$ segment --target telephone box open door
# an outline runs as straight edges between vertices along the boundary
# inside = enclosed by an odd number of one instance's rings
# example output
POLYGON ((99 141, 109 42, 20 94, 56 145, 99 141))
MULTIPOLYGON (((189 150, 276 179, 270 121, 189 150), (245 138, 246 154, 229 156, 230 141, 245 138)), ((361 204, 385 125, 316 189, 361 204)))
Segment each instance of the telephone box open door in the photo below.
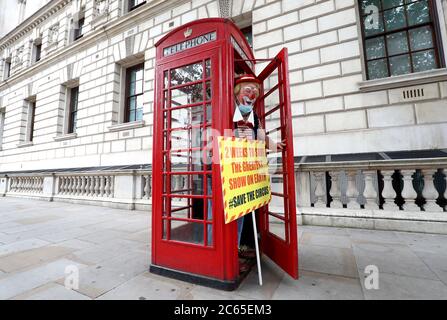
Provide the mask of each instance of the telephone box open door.
POLYGON ((265 68, 257 78, 263 82, 263 92, 258 101, 258 113, 262 125, 266 133, 275 142, 285 141, 286 147, 282 150, 268 152, 271 179, 272 199, 270 204, 260 209, 261 246, 262 252, 270 258, 292 277, 298 279, 298 259, 296 213, 294 162, 293 139, 288 71, 288 61, 287 48, 283 48, 278 54, 265 68))

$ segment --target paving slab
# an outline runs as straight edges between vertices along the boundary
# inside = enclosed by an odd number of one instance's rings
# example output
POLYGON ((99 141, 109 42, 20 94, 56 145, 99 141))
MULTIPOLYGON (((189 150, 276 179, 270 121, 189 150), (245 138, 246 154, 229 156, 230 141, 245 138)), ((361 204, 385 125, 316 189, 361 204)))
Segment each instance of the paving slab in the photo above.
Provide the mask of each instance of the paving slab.
POLYGON ((150 230, 143 230, 143 231, 132 233, 129 234, 124 236, 123 238, 126 239, 139 242, 151 244, 151 235, 149 231, 150 230))
POLYGON ((443 300, 447 299, 447 287, 445 284, 438 280, 425 279, 385 273, 379 273, 379 290, 372 289, 366 290, 363 282, 361 283, 365 299, 372 300, 372 299, 377 300, 411 300, 415 299, 426 300, 443 300))
POLYGON ((0 257, 23 251, 41 247, 45 246, 49 244, 49 243, 50 242, 39 239, 33 238, 34 239, 29 239, 21 241, 13 242, 14 243, 7 244, 0 246, 0 257))
POLYGON ((425 251, 413 251, 426 265, 446 286, 447 284, 447 252, 443 251, 444 252, 438 252, 434 253, 425 251))
POLYGON ((301 244, 309 245, 324 246, 338 248, 344 248, 351 249, 351 240, 349 236, 341 235, 334 235, 311 232, 305 231, 301 238, 301 244))
POLYGON ((191 290, 188 291, 184 294, 179 297, 179 299, 184 300, 254 300, 254 299, 239 295, 237 291, 226 291, 205 287, 197 286, 193 286, 191 290))
MULTIPOLYGON (((145 218, 143 221, 140 221, 128 223, 123 223, 117 226, 112 227, 111 229, 130 233, 134 233, 139 232, 144 230, 148 230, 149 223, 148 223, 145 218)), ((149 217, 147 217, 147 220, 149 220, 149 217)))
POLYGON ((86 241, 97 244, 103 244, 108 242, 112 240, 122 238, 128 234, 128 232, 107 229, 99 232, 93 232, 78 236, 76 238, 80 240, 86 241))
POLYGON ((116 239, 109 241, 105 244, 97 245, 76 251, 72 255, 77 258, 90 264, 96 264, 108 259, 110 259, 120 255, 125 254, 130 250, 140 247, 142 244, 139 242, 134 241, 125 239, 116 239))
POLYGON ((76 250, 87 249, 85 248, 90 248, 96 245, 95 243, 90 242, 77 239, 68 239, 70 240, 60 241, 62 242, 57 242, 56 245, 74 249, 76 250))
POLYGON ((64 286, 56 283, 49 283, 27 292, 17 296, 12 299, 15 300, 90 300, 92 299, 72 289, 68 289, 64 286))
POLYGON ((376 242, 364 241, 362 242, 358 241, 353 244, 353 250, 357 263, 360 272, 364 272, 365 268, 370 265, 377 266, 379 272, 408 276, 438 280, 437 276, 426 266, 420 258, 405 245, 401 244, 379 244, 376 242))
POLYGON ((173 279, 162 277, 146 272, 138 276, 99 297, 100 300, 132 299, 133 300, 164 300, 183 299, 193 287, 191 284, 173 279))
POLYGON ((67 266, 74 266, 80 268, 82 265, 74 261, 66 259, 62 259, 28 270, 16 273, 14 273, 7 277, 0 278, 0 300, 8 299, 38 287, 45 284, 65 277, 65 271, 67 266))
POLYGON ((259 284, 259 278, 257 266, 254 266, 249 274, 246 279, 244 279, 237 291, 237 294, 246 297, 250 299, 258 299, 267 300, 271 299, 274 293, 278 287, 283 277, 286 276, 282 270, 278 267, 267 257, 263 256, 261 262, 261 272, 263 280, 263 284, 261 287, 259 284))
POLYGON ((61 219, 61 217, 53 215, 41 215, 43 216, 32 217, 19 219, 15 220, 16 223, 24 225, 36 224, 50 221, 55 220, 61 219))
POLYGON ((343 276, 353 278, 358 278, 357 266, 355 258, 351 249, 322 246, 300 244, 299 247, 299 268, 303 270, 327 274, 343 276))
POLYGON ((55 243, 69 240, 78 237, 84 236, 90 234, 95 233, 94 231, 88 230, 84 228, 79 227, 75 227, 75 228, 67 230, 62 229, 56 232, 45 231, 44 233, 40 232, 39 234, 39 238, 55 243))
MULTIPOLYGON (((90 298, 94 299, 130 280, 135 275, 129 276, 125 273, 114 270, 107 268, 98 268, 95 266, 90 266, 79 269, 79 287, 76 291, 90 298)), ((65 280, 61 279, 56 282, 63 285, 65 280)))
POLYGON ((367 241, 381 243, 402 244, 402 240, 397 236, 395 232, 391 231, 372 230, 358 229, 347 229, 350 238, 352 242, 361 241, 367 241))
MULTIPOLYGON (((96 298, 124 283, 128 281, 136 276, 145 272, 149 269, 150 258, 148 253, 143 251, 133 249, 129 249, 119 255, 117 254, 96 264, 80 269, 79 278, 79 288, 77 291, 91 298, 96 298)), ((62 280, 58 281, 63 284, 62 280)))
POLYGON ((20 224, 16 222, 11 221, 7 222, 6 223, 3 219, 2 221, 4 222, 0 223, 0 232, 4 231, 2 230, 7 230, 11 228, 19 226, 20 224))
POLYGON ((48 246, 46 247, 42 247, 4 256, 0 258, 0 270, 10 273, 33 266, 37 266, 49 261, 66 256, 73 251, 73 249, 64 247, 56 246, 48 246))
POLYGON ((26 234, 20 235, 14 234, 16 235, 10 235, 0 232, 0 240, 3 244, 7 244, 19 241, 34 238, 26 234))
POLYGON ((429 234, 418 233, 402 232, 396 232, 397 237, 403 241, 403 243, 407 244, 411 250, 418 251, 424 251, 434 253, 443 252, 447 252, 447 235, 429 234))
POLYGON ((134 276, 138 274, 142 273, 148 270, 150 265, 150 255, 147 250, 131 249, 120 255, 117 255, 109 259, 104 260, 97 264, 96 267, 104 267, 109 268, 118 272, 126 274, 129 276, 134 276))
POLYGON ((359 300, 363 299, 363 294, 359 279, 356 279, 305 271, 301 271, 300 278, 296 280, 286 276, 283 278, 278 287, 273 294, 272 299, 291 300, 339 300, 343 299, 354 300, 359 300))
POLYGON ((333 235, 349 236, 349 228, 328 227, 304 225, 305 226, 298 226, 298 230, 303 230, 303 232, 308 232, 333 235))

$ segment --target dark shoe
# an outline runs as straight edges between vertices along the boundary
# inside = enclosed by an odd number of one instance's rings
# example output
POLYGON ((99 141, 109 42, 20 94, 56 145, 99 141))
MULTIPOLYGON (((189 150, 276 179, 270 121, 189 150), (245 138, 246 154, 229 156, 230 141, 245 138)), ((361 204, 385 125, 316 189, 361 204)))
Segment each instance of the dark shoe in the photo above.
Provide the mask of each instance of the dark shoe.
POLYGON ((254 259, 256 256, 256 251, 253 249, 246 246, 241 246, 243 247, 239 248, 239 256, 243 258, 250 259, 254 259))

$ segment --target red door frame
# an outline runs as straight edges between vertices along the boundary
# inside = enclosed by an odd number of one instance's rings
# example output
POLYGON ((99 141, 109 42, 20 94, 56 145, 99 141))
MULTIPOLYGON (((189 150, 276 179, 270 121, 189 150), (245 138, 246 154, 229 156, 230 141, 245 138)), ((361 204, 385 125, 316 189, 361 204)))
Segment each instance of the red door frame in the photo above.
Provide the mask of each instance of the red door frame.
MULTIPOLYGON (((162 240, 162 230, 161 215, 163 210, 161 201, 154 201, 153 206, 154 218, 160 218, 153 221, 155 222, 153 230, 155 238, 159 240, 154 243, 153 263, 195 274, 200 274, 211 277, 221 278, 220 266, 223 265, 221 255, 219 254, 221 241, 216 240, 221 238, 221 230, 215 226, 220 223, 221 217, 215 214, 212 225, 214 245, 210 247, 206 246, 172 240, 162 240), (202 257, 200 263, 190 258, 198 256, 202 257), (163 252, 159 256, 157 252, 163 252)), ((164 71, 177 67, 190 64, 207 59, 211 60, 212 75, 219 79, 219 49, 215 47, 205 50, 201 50, 200 54, 191 55, 176 61, 166 62, 157 66, 157 83, 158 101, 163 102, 163 77, 164 71)), ((159 152, 154 152, 153 156, 155 165, 154 172, 161 173, 159 165, 163 163, 165 147, 163 143, 163 135, 158 131, 157 136, 157 141, 153 147, 159 152)), ((154 189, 153 199, 163 199, 163 177, 165 174, 154 174, 154 185, 159 186, 154 189)), ((158 128, 165 120, 159 104, 156 108, 155 118, 158 126, 154 130, 161 130, 162 133, 164 128, 158 128)), ((211 124, 215 118, 215 110, 218 105, 218 98, 212 95, 211 103, 213 112, 211 124)), ((213 94, 218 94, 218 81, 211 81, 212 90, 213 94)), ((174 172, 170 169, 170 161, 166 161, 166 174, 169 178, 174 172)), ((168 191, 166 197, 178 197, 168 191)), ((183 172, 175 172, 176 174, 188 175, 192 173, 183 172)), ((213 195, 213 208, 218 203, 213 195)), ((170 183, 170 179, 166 179, 167 184, 166 188, 169 189, 170 183)), ((206 171, 199 171, 194 174, 205 174, 206 171)), ((204 230, 205 234, 207 230, 205 226, 204 230)), ((169 207, 166 211, 171 211, 169 207)), ((206 197, 204 202, 207 203, 206 197)), ((169 123, 169 116, 167 120, 169 123)), ((172 150, 168 148, 165 150, 172 150)))
POLYGON ((174 30, 157 42, 157 59, 156 66, 154 114, 153 173, 152 242, 152 264, 158 266, 198 275, 229 281, 237 280, 239 273, 237 250, 231 250, 237 247, 237 223, 225 225, 223 218, 223 204, 221 200, 222 191, 219 177, 220 173, 219 165, 216 161, 212 163, 213 186, 213 223, 214 247, 203 247, 187 243, 162 240, 162 202, 162 183, 163 157, 161 152, 155 152, 163 149, 163 113, 162 109, 163 93, 163 73, 166 68, 177 67, 199 60, 214 56, 213 72, 212 127, 222 133, 228 128, 231 121, 229 109, 232 105, 232 96, 233 86, 229 84, 233 78, 232 72, 233 66, 230 56, 232 50, 229 39, 232 34, 243 49, 249 54, 249 59, 253 57, 244 37, 230 20, 214 18, 195 21, 182 26, 174 30), (216 40, 172 55, 163 56, 163 49, 185 41, 185 30, 192 30, 190 38, 216 31, 216 40))
POLYGON ((263 82, 277 70, 278 72, 278 82, 276 86, 263 93, 259 100, 259 113, 261 121, 266 132, 279 130, 281 136, 281 140, 285 139, 286 147, 282 152, 281 161, 281 169, 283 185, 283 193, 272 193, 272 195, 284 198, 284 216, 270 212, 269 206, 264 207, 259 210, 261 217, 260 221, 261 231, 261 246, 263 253, 269 257, 292 277, 298 279, 298 249, 297 236, 296 211, 294 161, 293 136, 292 128, 289 79, 288 66, 288 53, 287 48, 283 48, 278 54, 265 68, 257 78, 263 82), (269 216, 272 216, 283 221, 285 230, 284 229, 285 239, 282 239, 269 231, 269 216), (279 104, 265 113, 264 99, 278 89, 279 97, 279 104), (270 130, 266 128, 265 117, 278 111, 280 115, 280 127, 270 130))

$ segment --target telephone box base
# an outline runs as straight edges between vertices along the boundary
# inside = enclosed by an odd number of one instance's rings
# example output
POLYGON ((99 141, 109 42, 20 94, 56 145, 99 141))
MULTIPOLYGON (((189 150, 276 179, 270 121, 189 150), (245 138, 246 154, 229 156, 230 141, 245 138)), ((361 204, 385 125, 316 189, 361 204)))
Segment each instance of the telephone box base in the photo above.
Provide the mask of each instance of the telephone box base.
POLYGON ((149 271, 152 273, 163 276, 179 280, 212 288, 227 291, 233 291, 237 289, 242 281, 248 273, 248 271, 242 275, 237 279, 233 281, 228 281, 220 280, 203 276, 183 272, 163 267, 158 266, 151 264, 149 271))

